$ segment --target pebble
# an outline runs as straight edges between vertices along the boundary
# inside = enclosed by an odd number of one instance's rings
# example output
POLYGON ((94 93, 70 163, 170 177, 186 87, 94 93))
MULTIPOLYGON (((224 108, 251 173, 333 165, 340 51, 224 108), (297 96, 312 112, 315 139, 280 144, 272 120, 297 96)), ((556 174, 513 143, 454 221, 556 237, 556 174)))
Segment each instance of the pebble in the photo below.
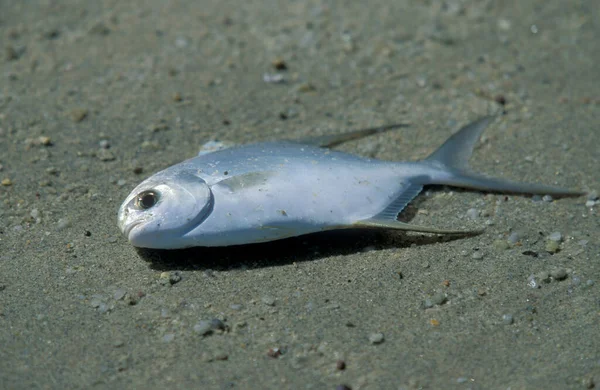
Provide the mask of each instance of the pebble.
POLYGON ((554 280, 564 280, 567 276, 567 271, 563 268, 556 268, 551 271, 550 274, 554 280))
POLYGON ((442 293, 437 293, 439 294, 435 294, 431 299, 431 302, 435 305, 443 305, 445 302, 446 304, 447 299, 446 295, 442 293))
POLYGON ((71 222, 68 218, 62 218, 58 220, 57 225, 57 229, 60 231, 65 229, 71 227, 72 223, 71 222))
POLYGON ((174 334, 170 333, 169 334, 165 334, 162 339, 164 340, 162 341, 168 343, 174 340, 175 336, 174 334))
POLYGON ((546 241, 545 250, 548 252, 553 254, 559 251, 560 247, 560 243, 556 241, 551 240, 547 240, 549 241, 546 241))
POLYGON ((120 288, 116 290, 113 295, 113 298, 118 301, 124 298, 126 294, 126 290, 122 288, 120 288))
POLYGON ((514 320, 513 316, 510 314, 505 314, 501 316, 503 317, 502 318, 503 324, 508 325, 509 325, 513 324, 514 320))
POLYGON ((548 195, 544 195, 542 198, 543 201, 546 202, 552 202, 553 200, 552 196, 548 195))
POLYGON ((592 287, 594 285, 594 281, 590 279, 586 281, 586 286, 588 287, 592 287))
POLYGON ((177 283, 182 280, 181 273, 178 271, 174 271, 170 272, 162 272, 159 277, 159 280, 160 284, 165 285, 169 284, 173 285, 177 283))
POLYGON ((263 297, 262 296, 261 300, 265 305, 270 306, 275 306, 275 302, 276 302, 275 298, 267 296, 263 297))
POLYGON ((478 219, 480 214, 478 210, 474 208, 470 208, 466 213, 466 216, 471 219, 474 220, 478 219))
POLYGON ((460 377, 458 378, 457 379, 457 383, 462 384, 462 383, 466 383, 468 380, 468 378, 464 377, 460 377))
POLYGON ((549 240, 557 242, 561 242, 562 240, 562 236, 560 232, 552 232, 548 237, 549 240))
POLYGON ((368 337, 371 344, 379 344, 383 342, 384 341, 384 337, 383 333, 372 333, 374 334, 370 334, 369 337, 368 337))
POLYGON ((82 121, 86 118, 88 114, 88 110, 86 109, 79 108, 71 110, 70 115, 72 121, 77 123, 82 121))
POLYGON ((535 279, 540 282, 549 283, 550 281, 550 274, 546 271, 540 271, 542 272, 538 272, 535 276, 535 279))
POLYGON ((522 237, 521 233, 515 231, 510 234, 507 240, 510 244, 514 245, 518 243, 521 239, 522 237))
POLYGON ((506 240, 502 240, 498 239, 493 242, 493 247, 497 250, 505 250, 510 249, 510 245, 509 244, 506 240))
POLYGON ((592 190, 594 191, 589 192, 587 198, 587 199, 591 201, 595 201, 599 200, 599 196, 597 191, 596 190, 592 190))
POLYGON ((208 321, 202 320, 197 323, 193 328, 194 332, 195 332, 203 336, 213 332, 212 331, 212 326, 210 322, 208 321))
POLYGON ((108 149, 110 148, 110 144, 109 140, 104 139, 104 140, 99 141, 99 144, 100 148, 104 149, 108 149))
POLYGON ((113 152, 108 149, 100 148, 96 153, 96 157, 102 161, 112 161, 116 159, 116 158, 113 152))
POLYGON ((470 256, 474 259, 479 260, 483 259, 484 255, 485 254, 481 251, 476 251, 470 256))
POLYGON ((596 203, 596 201, 591 200, 587 200, 589 201, 586 201, 585 206, 588 207, 594 207, 596 203))
POLYGON ((264 73, 263 76, 263 81, 266 83, 284 83, 285 79, 283 75, 278 73, 274 74, 264 73))
POLYGON ((4 179, 0 182, 0 184, 3 186, 11 186, 12 184, 12 183, 11 179, 7 178, 6 178, 4 179))
POLYGON ((536 278, 533 274, 529 276, 527 280, 527 285, 532 288, 539 288, 540 286, 536 279, 536 278))

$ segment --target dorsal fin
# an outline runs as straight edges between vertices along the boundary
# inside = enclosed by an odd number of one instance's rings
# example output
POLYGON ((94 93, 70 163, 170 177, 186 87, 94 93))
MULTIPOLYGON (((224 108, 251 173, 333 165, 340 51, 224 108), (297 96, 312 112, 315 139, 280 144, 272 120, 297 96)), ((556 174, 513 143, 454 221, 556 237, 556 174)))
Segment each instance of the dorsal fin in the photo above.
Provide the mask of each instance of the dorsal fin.
POLYGON ((346 132, 339 134, 335 134, 312 137, 308 137, 294 140, 290 140, 290 142, 294 142, 309 145, 328 148, 350 141, 366 137, 371 135, 385 132, 391 130, 410 126, 410 124, 404 123, 396 124, 363 129, 346 132))

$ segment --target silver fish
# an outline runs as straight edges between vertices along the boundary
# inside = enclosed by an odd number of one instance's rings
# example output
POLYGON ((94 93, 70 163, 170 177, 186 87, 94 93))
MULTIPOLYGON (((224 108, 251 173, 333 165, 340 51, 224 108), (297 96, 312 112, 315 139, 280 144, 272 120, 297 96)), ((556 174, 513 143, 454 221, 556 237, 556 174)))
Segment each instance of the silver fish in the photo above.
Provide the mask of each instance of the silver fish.
POLYGON ((376 129, 369 129, 297 142, 287 141, 259 143, 233 147, 197 156, 155 174, 138 185, 125 200, 118 213, 118 224, 122 232, 135 247, 171 249, 199 246, 227 246, 271 241, 321 231, 352 228, 383 228, 443 234, 468 233, 460 230, 443 230, 400 222, 397 216, 425 185, 438 184, 485 191, 527 194, 547 194, 555 196, 576 196, 584 193, 545 185, 520 183, 485 176, 471 171, 467 165, 473 148, 484 129, 493 121, 493 117, 485 117, 466 126, 453 135, 436 151, 424 160, 417 162, 391 162, 365 158, 328 149, 330 146, 402 125, 376 129))

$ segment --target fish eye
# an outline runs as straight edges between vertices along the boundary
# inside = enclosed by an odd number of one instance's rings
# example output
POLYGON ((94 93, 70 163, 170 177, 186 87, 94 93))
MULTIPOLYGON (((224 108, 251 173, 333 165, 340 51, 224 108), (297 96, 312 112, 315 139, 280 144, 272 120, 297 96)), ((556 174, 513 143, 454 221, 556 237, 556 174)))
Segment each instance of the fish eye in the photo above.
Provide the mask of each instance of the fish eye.
POLYGON ((135 205, 140 209, 146 210, 155 206, 159 199, 159 196, 157 192, 151 190, 145 191, 137 195, 135 205))

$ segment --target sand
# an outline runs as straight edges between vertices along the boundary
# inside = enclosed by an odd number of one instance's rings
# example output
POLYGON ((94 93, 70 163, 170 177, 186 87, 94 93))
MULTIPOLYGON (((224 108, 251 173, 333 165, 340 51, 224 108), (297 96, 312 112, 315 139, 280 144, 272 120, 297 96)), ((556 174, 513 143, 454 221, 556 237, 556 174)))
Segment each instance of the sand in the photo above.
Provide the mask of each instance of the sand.
POLYGON ((116 211, 126 196, 143 178, 197 153, 201 145, 211 140, 237 143, 325 134, 406 121, 411 127, 347 143, 337 149, 388 160, 415 160, 427 156, 460 126, 489 113, 499 116, 473 152, 472 166, 493 176, 599 191, 600 55, 600 3, 593 1, 534 0, 530 1, 266 1, 262 2, 172 1, 4 1, 0 2, 0 332, 0 388, 116 388, 361 389, 583 389, 600 386, 600 222, 594 196, 554 200, 428 187, 402 216, 413 223, 446 228, 487 228, 475 237, 442 237, 411 233, 363 232, 329 233, 246 247, 173 251, 135 250, 116 227, 116 211))

